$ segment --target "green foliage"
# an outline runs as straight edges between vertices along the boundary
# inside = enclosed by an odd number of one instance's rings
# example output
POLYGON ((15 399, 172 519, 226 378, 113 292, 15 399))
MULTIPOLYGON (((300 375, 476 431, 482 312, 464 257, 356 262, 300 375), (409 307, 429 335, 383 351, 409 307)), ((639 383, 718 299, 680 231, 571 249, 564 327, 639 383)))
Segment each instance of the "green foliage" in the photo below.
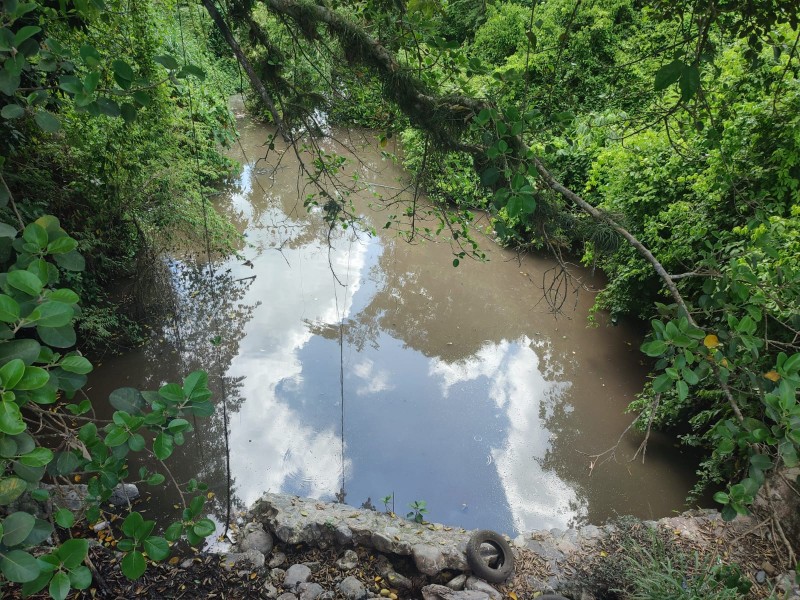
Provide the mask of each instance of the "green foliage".
POLYGON ((406 518, 410 519, 417 523, 424 523, 424 516, 427 512, 427 505, 426 501, 422 500, 417 500, 408 505, 411 510, 406 516, 406 518))
POLYGON ((472 51, 475 56, 492 64, 500 64, 526 44, 526 31, 530 13, 530 9, 510 2, 500 4, 489 9, 486 20, 475 32, 472 51))
MULTIPOLYGON (((147 450, 147 439, 154 438, 149 452, 163 461, 193 428, 186 417, 205 417, 214 412, 205 372, 191 373, 182 384, 167 384, 156 392, 142 392, 128 387, 114 391, 108 400, 115 409, 112 422, 100 427, 90 420, 77 430, 67 425, 76 416, 88 414, 93 403, 81 392, 93 367, 90 361, 72 349, 76 339, 74 323, 79 311, 79 295, 61 283, 69 273, 82 271, 84 260, 76 249, 77 242, 64 231, 56 218, 47 214, 19 230, 8 224, 0 224, 0 415, 0 505, 10 511, 25 494, 36 500, 49 500, 40 483, 46 475, 70 478, 78 474, 88 482, 85 518, 92 523, 101 517, 101 504, 128 475, 128 454, 147 450), (39 423, 35 430, 29 429, 28 420, 39 423)), ((0 525, 0 581, 19 583, 25 596, 47 589, 53 599, 65 599, 72 589, 87 589, 92 582, 91 572, 83 563, 88 554, 88 540, 70 539, 34 557, 31 553, 53 534, 53 525, 24 509, 8 513, 0 525)), ((148 560, 159 561, 170 555, 167 539, 151 535, 155 524, 133 511, 122 524, 123 538, 116 549, 125 553, 121 565, 123 573, 132 580, 142 575, 148 560)), ((214 532, 214 523, 201 516, 206 497, 200 494, 193 497, 176 527, 171 528, 172 542, 185 530, 190 543, 195 544, 214 532)), ((77 521, 74 511, 61 507, 52 515, 55 523, 69 531, 77 521)), ((155 485, 165 481, 162 474, 139 472, 143 480, 155 485)), ((191 493, 203 490, 194 482, 186 488, 191 493)))

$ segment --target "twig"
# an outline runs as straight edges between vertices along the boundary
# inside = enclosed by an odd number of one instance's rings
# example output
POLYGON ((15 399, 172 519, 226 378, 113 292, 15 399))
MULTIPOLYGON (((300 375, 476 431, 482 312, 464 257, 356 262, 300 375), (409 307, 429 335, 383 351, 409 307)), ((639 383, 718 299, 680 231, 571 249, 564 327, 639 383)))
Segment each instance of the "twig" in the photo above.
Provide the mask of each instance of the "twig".
POLYGON ((9 198, 9 202, 19 222, 21 230, 25 228, 25 224, 19 211, 17 207, 11 191, 8 185, 0 172, 0 181, 5 188, 8 194, 9 198))

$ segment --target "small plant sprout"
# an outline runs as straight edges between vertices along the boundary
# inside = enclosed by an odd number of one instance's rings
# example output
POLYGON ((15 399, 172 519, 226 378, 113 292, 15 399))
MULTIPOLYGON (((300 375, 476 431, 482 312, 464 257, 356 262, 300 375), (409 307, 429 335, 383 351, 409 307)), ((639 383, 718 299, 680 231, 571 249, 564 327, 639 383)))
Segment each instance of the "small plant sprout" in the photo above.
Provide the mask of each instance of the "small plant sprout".
POLYGON ((422 500, 416 500, 408 506, 413 510, 407 514, 407 518, 412 520, 417 523, 423 523, 424 521, 423 515, 428 512, 426 506, 426 501, 422 500))

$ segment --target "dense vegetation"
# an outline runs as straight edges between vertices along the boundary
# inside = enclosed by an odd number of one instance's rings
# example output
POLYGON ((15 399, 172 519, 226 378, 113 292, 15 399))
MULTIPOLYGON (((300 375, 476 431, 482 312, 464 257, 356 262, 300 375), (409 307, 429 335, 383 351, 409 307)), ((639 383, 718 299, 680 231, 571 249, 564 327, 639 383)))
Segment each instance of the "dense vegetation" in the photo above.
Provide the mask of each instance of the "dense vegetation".
MULTIPOLYGON (((697 489, 712 483, 726 519, 745 512, 770 473, 800 463, 800 102, 798 9, 794 1, 612 0, 475 1, 471 0, 280 0, 213 2, 3 1, 0 19, 0 203, 4 338, 0 374, 5 388, 0 419, 5 469, 0 486, 35 487, 44 474, 22 476, 15 465, 32 461, 61 477, 78 469, 103 474, 105 467, 61 445, 51 449, 74 456, 62 471, 49 446, 29 447, 21 415, 55 402, 60 410, 84 413, 88 406, 60 400, 80 390, 69 368, 91 368, 69 351, 77 339, 71 323, 76 318, 87 342, 107 343, 123 318, 104 299, 108 281, 133 272, 144 249, 166 246, 165 231, 191 234, 224 251, 232 231, 203 202, 204 188, 232 169, 217 149, 233 136, 224 96, 249 79, 248 101, 286 137, 325 130, 317 110, 335 121, 379 128, 381 139, 402 136, 405 162, 433 201, 399 209, 387 224, 409 237, 438 233, 417 227, 414 211, 434 212, 457 245, 453 262, 482 254, 469 233, 473 209, 490 211, 499 243, 578 258, 608 274, 596 308, 649 320, 652 328, 642 350, 654 360, 652 378, 634 405, 641 427, 678 427, 687 443, 706 449, 697 489), (91 299, 88 310, 77 310, 78 294, 91 299), (48 346, 69 352, 63 359, 48 346)), ((141 447, 137 429, 146 426, 173 439, 184 431, 183 415, 195 387, 189 383, 123 406, 97 445, 103 465, 141 447), (158 417, 137 414, 149 406, 158 417)), ((353 218, 339 177, 343 159, 321 152, 305 172, 315 190, 305 204, 320 205, 332 224, 353 218)), ((58 580, 54 596, 85 583, 85 574, 70 571, 80 548, 50 560, 55 569, 36 571, 37 583, 58 580)), ((144 563, 136 553, 151 531, 138 521, 129 525, 135 575, 144 563)), ((37 541, 36 523, 0 548, 4 558, 37 541)), ((195 505, 175 532, 209 533, 195 505)), ((0 558, 0 569, 9 580, 24 578, 0 558)), ((550 294, 548 301, 556 311, 564 300, 550 294)))

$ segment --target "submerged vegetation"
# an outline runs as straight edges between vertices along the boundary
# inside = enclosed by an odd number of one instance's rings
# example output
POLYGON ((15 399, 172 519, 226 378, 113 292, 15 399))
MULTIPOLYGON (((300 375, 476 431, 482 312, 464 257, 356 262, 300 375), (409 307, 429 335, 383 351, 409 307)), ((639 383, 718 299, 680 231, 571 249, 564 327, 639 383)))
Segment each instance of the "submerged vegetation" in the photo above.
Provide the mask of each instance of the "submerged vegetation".
MULTIPOLYGON (((154 2, 2 0, 0 7, 0 294, 2 409, 0 416, 0 506, 8 506, 27 491, 37 496, 41 478, 88 474, 92 502, 102 500, 127 472, 126 453, 146 448, 140 428, 154 432, 153 455, 165 459, 189 428, 185 414, 205 415, 210 408, 204 376, 196 373, 155 393, 124 392, 116 398, 114 422, 99 430, 66 428, 53 446, 29 434, 28 419, 47 413, 81 416, 91 409, 89 400, 75 401, 92 366, 73 346, 103 348, 136 331, 107 291, 111 281, 137 274, 141 257, 195 242, 211 251, 230 251, 235 231, 207 206, 209 188, 236 168, 220 152, 235 136, 226 97, 237 91, 287 139, 326 130, 319 113, 336 122, 377 128, 382 142, 399 135, 415 188, 427 190, 431 204, 415 202, 395 212, 387 224, 408 238, 446 233, 454 241, 454 266, 467 257, 484 258, 469 230, 476 208, 491 214, 493 233, 502 245, 552 252, 564 265, 557 277, 570 278, 568 256, 603 270, 610 282, 597 298, 597 309, 650 321, 650 333, 641 350, 653 359, 652 378, 633 405, 641 429, 674 428, 706 453, 696 491, 712 485, 727 520, 747 512, 770 473, 800 464, 800 82, 798 7, 792 0, 718 2, 685 0, 542 0, 478 2, 467 0, 299 0, 154 2), (441 226, 433 231, 417 217, 421 210, 438 216, 441 226)), ((4 520, 0 566, 4 577, 61 598, 88 585, 84 545, 71 540, 38 561, 26 551, 55 529, 23 509, 4 520)), ((164 538, 151 536, 152 524, 134 513, 126 520, 123 571, 135 578, 145 569, 144 548, 152 559, 168 555, 167 540, 186 534, 192 544, 214 531, 196 497, 164 538)), ((305 205, 320 206, 329 223, 348 225, 353 216, 340 176, 345 162, 310 143, 318 158, 304 168, 311 191, 305 205)), ((636 565, 674 561, 654 546, 628 567, 643 598, 655 581, 636 565)), ((725 597, 738 591, 712 575, 697 581, 725 597)), ((550 293, 548 303, 557 312, 565 298, 550 293)), ((61 512, 56 524, 68 530, 73 518, 61 512)), ((410 508, 416 520, 427 510, 421 501, 410 508)), ((155 474, 141 473, 141 480, 160 484, 155 474)))

